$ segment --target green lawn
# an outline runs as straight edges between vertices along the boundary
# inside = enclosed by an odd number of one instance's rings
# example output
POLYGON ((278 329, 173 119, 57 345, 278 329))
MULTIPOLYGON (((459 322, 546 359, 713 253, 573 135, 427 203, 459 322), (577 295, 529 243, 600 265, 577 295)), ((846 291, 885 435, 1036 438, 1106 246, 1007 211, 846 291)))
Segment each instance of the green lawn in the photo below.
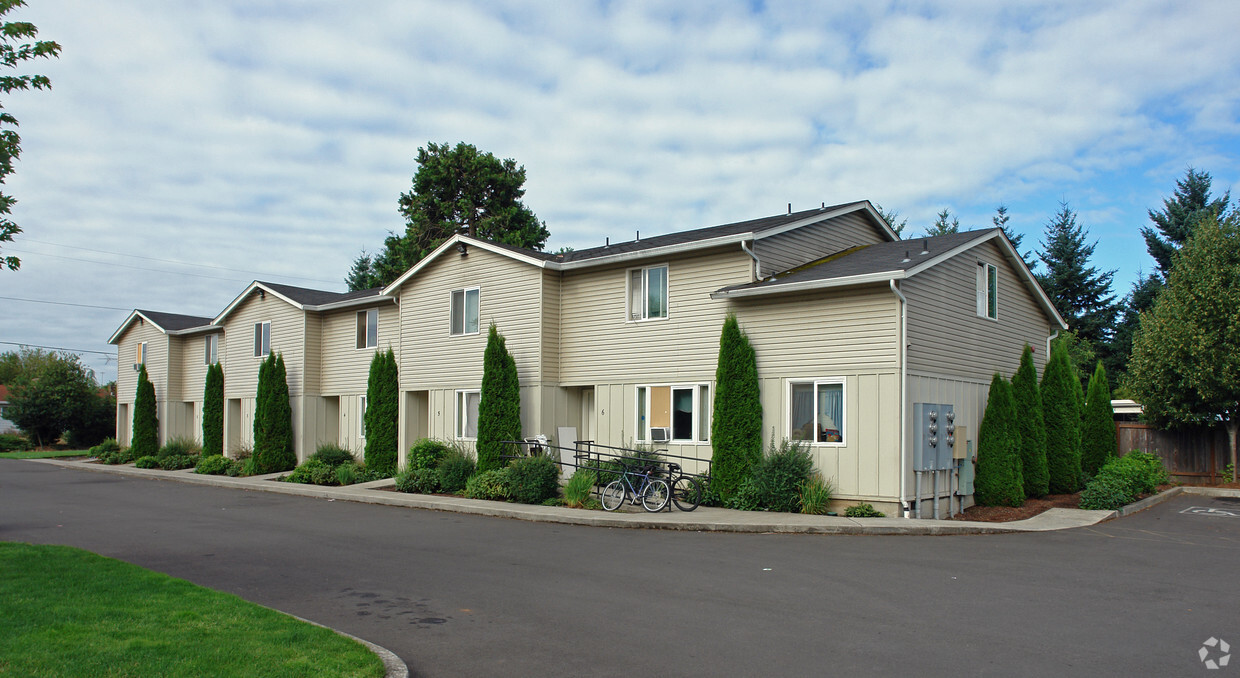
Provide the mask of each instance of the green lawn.
POLYGON ((15 459, 36 459, 60 457, 78 457, 89 456, 89 450, 38 450, 34 451, 6 452, 0 453, 0 458, 15 459))
POLYGON ((51 677, 263 676, 383 677, 383 663, 365 647, 350 639, 227 594, 75 548, 0 542, 0 676, 51 677))

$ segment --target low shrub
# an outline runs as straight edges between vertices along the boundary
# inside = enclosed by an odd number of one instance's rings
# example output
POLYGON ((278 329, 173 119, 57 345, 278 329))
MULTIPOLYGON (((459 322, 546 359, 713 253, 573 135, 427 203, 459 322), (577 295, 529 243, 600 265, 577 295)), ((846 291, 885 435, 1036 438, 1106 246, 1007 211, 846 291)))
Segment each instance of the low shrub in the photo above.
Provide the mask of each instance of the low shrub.
POLYGON ((590 498, 592 490, 596 480, 596 473, 590 469, 580 468, 573 474, 565 485, 563 505, 572 508, 584 508, 590 498))
POLYGON ((152 455, 148 455, 140 458, 135 461, 135 467, 142 469, 153 469, 160 468, 160 461, 158 457, 152 455))
POLYGON ((430 469, 437 467, 441 460, 446 457, 452 448, 447 444, 438 440, 425 438, 416 442, 410 449, 407 462, 409 470, 430 469))
POLYGON ((800 511, 801 488, 812 472, 813 464, 809 450, 798 441, 784 439, 777 447, 772 439, 769 450, 727 504, 729 508, 744 510, 762 510, 784 512, 796 512, 800 511))
POLYGON ((343 464, 353 464, 356 460, 354 456, 350 451, 332 443, 325 443, 319 445, 310 459, 316 459, 331 467, 337 467, 343 464))
POLYGON ((5 433, 0 435, 0 452, 10 452, 27 451, 33 449, 33 444, 24 437, 16 433, 5 433))
POLYGON ((239 467, 240 463, 227 458, 222 455, 208 455, 199 459, 199 463, 195 468, 195 472, 199 474, 216 475, 235 475, 235 472, 229 472, 239 467))
POLYGON ((549 457, 541 455, 514 459, 507 468, 509 496, 515 502, 527 504, 540 504, 549 499, 556 497, 558 493, 558 467, 549 457))
POLYGON ((1231 463, 1228 463, 1221 472, 1220 477, 1222 483, 1226 484, 1231 483, 1235 470, 1235 465, 1231 463))
POLYGON ((831 482, 824 479, 820 473, 814 473, 802 483, 800 490, 800 511, 805 514, 820 515, 825 515, 834 492, 834 488, 831 482))
POLYGON ((885 513, 877 510, 869 503, 864 503, 848 507, 845 511, 845 517, 876 517, 880 518, 885 517, 885 513))
POLYGON ((355 484, 358 480, 360 476, 359 467, 353 463, 345 463, 335 467, 334 472, 335 480, 338 485, 345 486, 355 484))
POLYGON ((176 436, 169 439, 163 447, 159 448, 158 456, 162 459, 166 457, 196 455, 201 452, 201 447, 193 438, 180 436, 176 436))
POLYGON ((416 469, 408 469, 395 477, 396 488, 399 492, 428 494, 436 492, 439 488, 438 474, 435 468, 420 468, 416 469))
POLYGON ((159 467, 165 470, 179 470, 183 469, 194 468, 198 461, 198 455, 182 454, 171 455, 158 458, 159 460, 159 467))
POLYGON ((462 491, 470 477, 474 475, 476 468, 476 463, 472 457, 461 449, 453 447, 440 461, 437 467, 438 485, 443 492, 452 494, 462 491))
POLYGON ((353 483, 364 483, 384 479, 391 478, 395 475, 384 469, 368 467, 364 465, 359 465, 355 463, 356 475, 353 483))
POLYGON ((506 468, 494 469, 476 474, 468 479, 465 486, 464 493, 467 498, 505 501, 511 499, 510 478, 510 469, 506 468))
POLYGON ((1169 478, 1160 458, 1152 454, 1134 451, 1123 457, 1111 460, 1102 467, 1081 493, 1080 508, 1095 510, 1114 510, 1134 501, 1142 495, 1155 492, 1158 486, 1167 483, 1169 478))
MULTIPOLYGON (((293 470, 291 474, 282 479, 287 482, 328 486, 337 484, 336 475, 336 468, 317 458, 311 457, 293 470)), ((247 465, 253 460, 247 460, 247 465)))
POLYGON ((101 458, 104 454, 115 453, 121 449, 119 443, 113 438, 108 438, 88 450, 90 455, 97 458, 101 458))
POLYGON ((115 451, 101 453, 98 457, 103 464, 115 465, 131 463, 135 460, 132 448, 122 448, 115 451))

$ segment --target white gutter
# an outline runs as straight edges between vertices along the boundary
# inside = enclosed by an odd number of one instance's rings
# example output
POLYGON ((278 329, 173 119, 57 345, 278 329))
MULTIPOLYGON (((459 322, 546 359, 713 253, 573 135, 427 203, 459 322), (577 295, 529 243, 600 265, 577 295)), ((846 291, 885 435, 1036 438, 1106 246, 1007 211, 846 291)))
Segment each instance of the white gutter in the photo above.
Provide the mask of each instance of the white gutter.
POLYGON ((718 299, 732 297, 745 297, 779 293, 798 292, 883 282, 899 279, 906 277, 905 271, 900 270, 857 275, 823 280, 814 280, 790 283, 776 283, 753 287, 729 290, 719 290, 710 294, 710 299, 718 299))
POLYGON ((910 518, 907 503, 907 471, 912 465, 908 463, 907 454, 906 432, 907 422, 906 402, 907 396, 907 300, 897 287, 895 279, 889 280, 890 288, 900 302, 901 310, 900 371, 900 405, 899 409, 900 423, 900 448, 901 458, 900 481, 900 504, 905 518, 910 518))
POLYGON ((741 249, 753 259, 755 263, 755 269, 756 273, 755 280, 760 280, 763 278, 760 261, 755 252, 747 246, 746 242, 742 241, 741 244, 741 249))
POLYGON ((1048 364, 1051 356, 1051 345, 1052 341, 1058 337, 1061 331, 1057 330, 1056 329, 1055 333, 1049 336, 1046 341, 1046 364, 1048 364))

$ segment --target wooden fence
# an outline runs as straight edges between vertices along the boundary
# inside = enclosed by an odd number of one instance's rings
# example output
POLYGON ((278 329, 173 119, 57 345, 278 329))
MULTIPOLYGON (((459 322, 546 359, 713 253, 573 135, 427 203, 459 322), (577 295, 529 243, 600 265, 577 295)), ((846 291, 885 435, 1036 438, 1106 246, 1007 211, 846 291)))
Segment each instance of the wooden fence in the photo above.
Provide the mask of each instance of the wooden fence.
POLYGON ((1117 422, 1118 449, 1121 455, 1133 450, 1153 453, 1160 457, 1174 480, 1185 484, 1210 485, 1226 482, 1222 477, 1223 468, 1230 462, 1230 449, 1226 431, 1220 427, 1187 429, 1171 431, 1161 430, 1144 423, 1130 422, 1117 422))

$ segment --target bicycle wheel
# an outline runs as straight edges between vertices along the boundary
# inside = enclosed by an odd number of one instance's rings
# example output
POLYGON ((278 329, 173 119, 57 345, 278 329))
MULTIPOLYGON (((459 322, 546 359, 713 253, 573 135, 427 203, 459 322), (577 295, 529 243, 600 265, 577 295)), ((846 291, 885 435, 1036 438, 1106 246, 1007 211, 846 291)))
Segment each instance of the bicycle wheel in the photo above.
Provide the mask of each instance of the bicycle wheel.
POLYGON ((701 485, 695 477, 691 476, 681 475, 674 482, 671 489, 671 499, 680 510, 685 512, 692 511, 697 508, 701 500, 701 485))
POLYGON ((614 480, 605 487, 600 495, 600 500, 604 509, 608 511, 615 511, 623 502, 626 494, 626 490, 621 480, 614 480))
POLYGON ((663 509, 668 503, 670 491, 666 482, 661 479, 652 479, 643 491, 641 498, 643 507, 649 512, 657 512, 663 509))

